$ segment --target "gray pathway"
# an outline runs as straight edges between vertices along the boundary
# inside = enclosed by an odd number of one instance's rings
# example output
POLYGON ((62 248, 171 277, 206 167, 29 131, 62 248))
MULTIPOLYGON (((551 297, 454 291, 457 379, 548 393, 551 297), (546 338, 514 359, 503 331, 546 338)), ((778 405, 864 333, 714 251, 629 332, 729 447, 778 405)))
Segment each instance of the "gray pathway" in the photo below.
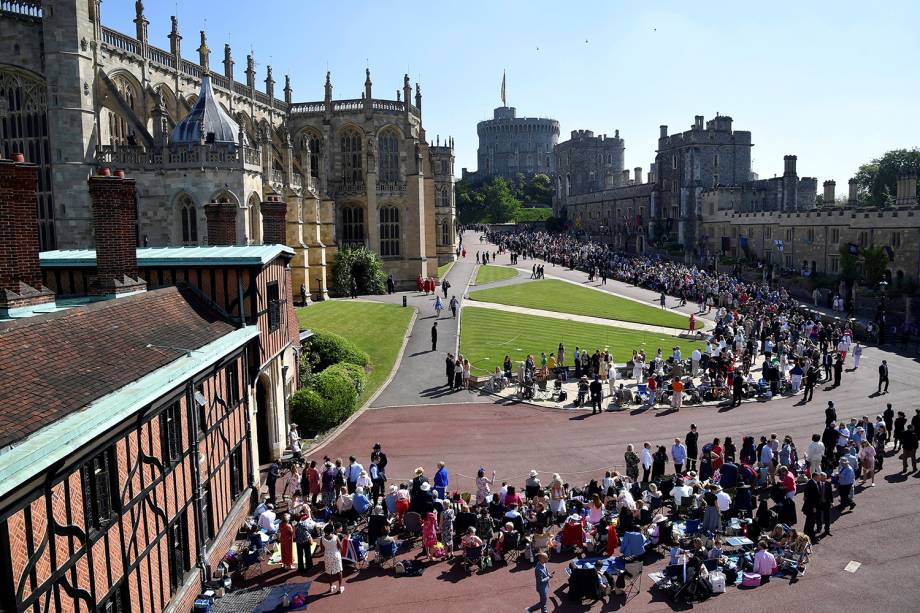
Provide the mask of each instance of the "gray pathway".
MULTIPOLYGON (((490 402, 489 396, 480 396, 478 392, 452 391, 446 386, 445 362, 447 352, 455 353, 458 345, 458 320, 452 318, 449 309, 442 311, 440 319, 436 317, 434 307, 435 297, 412 291, 380 296, 369 296, 365 298, 391 303, 402 304, 403 295, 407 297, 408 308, 417 308, 418 316, 412 329, 401 361, 394 377, 372 404, 372 408, 395 406, 468 403, 467 402, 490 402), (431 351, 431 329, 434 321, 438 321, 438 336, 437 351, 431 351)), ((463 295, 476 269, 475 248, 471 254, 468 249, 467 258, 458 260, 448 273, 447 278, 451 286, 446 301, 438 288, 446 308, 451 295, 456 295, 464 304, 463 295)), ((465 240, 473 239, 471 234, 466 234, 465 240)))

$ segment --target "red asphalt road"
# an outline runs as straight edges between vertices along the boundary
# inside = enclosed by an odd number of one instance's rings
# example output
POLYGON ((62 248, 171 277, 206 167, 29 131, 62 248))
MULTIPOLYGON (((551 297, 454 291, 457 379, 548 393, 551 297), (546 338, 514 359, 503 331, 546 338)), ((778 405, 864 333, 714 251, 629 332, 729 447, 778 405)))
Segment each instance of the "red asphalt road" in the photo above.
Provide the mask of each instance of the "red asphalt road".
MULTIPOLYGON (((913 383, 920 371, 914 361, 869 348, 857 373, 845 373, 843 386, 835 390, 819 391, 810 405, 796 405, 797 398, 747 404, 729 411, 713 407, 690 407, 673 414, 662 410, 592 416, 588 413, 513 404, 440 405, 369 410, 310 458, 358 456, 365 465, 373 442, 381 442, 388 454, 390 482, 412 476, 415 466, 424 466, 430 477, 440 459, 446 462, 451 474, 451 487, 472 492, 472 481, 460 475, 474 475, 479 465, 498 471, 497 486, 503 478, 519 486, 530 469, 538 469, 545 482, 556 471, 572 484, 602 476, 605 468, 621 464, 626 443, 666 444, 676 436, 683 438, 691 421, 698 425, 702 442, 730 434, 739 445, 742 434, 792 434, 802 454, 812 433, 823 429, 825 401, 834 399, 840 419, 866 414, 874 418, 888 402, 913 415, 913 383), (884 356, 891 366, 891 394, 873 398, 876 367, 884 356)), ((783 579, 747 592, 731 588, 725 593, 693 608, 701 610, 733 611, 788 608, 838 612, 867 608, 877 611, 920 611, 920 584, 917 580, 920 519, 916 506, 920 478, 897 476, 901 462, 889 456, 875 487, 858 492, 856 510, 840 517, 833 525, 834 536, 816 545, 807 573, 792 587, 783 579), (862 564, 855 574, 842 570, 852 559, 862 564)), ((394 578, 391 568, 384 573, 374 567, 347 576, 345 595, 321 596, 328 588, 319 556, 313 574, 310 611, 486 611, 520 611, 536 602, 532 566, 526 562, 471 577, 443 562, 430 566, 421 578, 394 578)), ((613 610, 619 602, 574 608, 565 598, 564 566, 568 556, 552 556, 550 567, 557 573, 550 585, 559 610, 613 610)), ((628 611, 667 611, 673 607, 653 590, 646 574, 639 595, 628 602, 628 611)), ((269 579, 274 583, 294 579, 287 573, 269 579)))

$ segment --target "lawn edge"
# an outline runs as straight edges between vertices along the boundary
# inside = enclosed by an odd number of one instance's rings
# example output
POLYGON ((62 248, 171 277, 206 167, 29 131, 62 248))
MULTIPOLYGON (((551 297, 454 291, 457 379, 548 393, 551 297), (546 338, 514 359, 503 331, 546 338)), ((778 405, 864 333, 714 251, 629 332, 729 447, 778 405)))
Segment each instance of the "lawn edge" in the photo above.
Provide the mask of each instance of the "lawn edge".
POLYGON ((370 406, 376 399, 391 383, 400 365, 413 328, 419 313, 418 308, 413 308, 413 313, 408 323, 401 346, 388 376, 381 384, 372 396, 367 399, 351 416, 333 429, 321 434, 319 440, 315 439, 302 451, 305 455, 317 452, 334 440, 359 417, 370 408, 370 406))

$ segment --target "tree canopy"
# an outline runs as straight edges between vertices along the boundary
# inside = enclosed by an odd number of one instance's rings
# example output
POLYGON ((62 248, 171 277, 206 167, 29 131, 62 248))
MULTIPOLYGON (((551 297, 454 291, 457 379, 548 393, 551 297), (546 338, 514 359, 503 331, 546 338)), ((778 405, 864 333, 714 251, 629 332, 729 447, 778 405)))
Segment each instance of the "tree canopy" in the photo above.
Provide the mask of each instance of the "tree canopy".
POLYGON ((896 197, 896 186, 898 175, 905 172, 920 175, 920 148, 900 149, 890 151, 866 164, 860 166, 855 177, 857 181, 859 192, 859 204, 880 207, 893 205, 896 197))
POLYGON ((503 223, 517 221, 543 220, 550 215, 543 211, 533 212, 542 208, 551 206, 553 194, 552 181, 549 176, 543 173, 528 175, 519 172, 514 180, 509 181, 500 177, 495 177, 481 184, 472 184, 467 180, 461 180, 456 183, 456 206, 461 223, 503 223))

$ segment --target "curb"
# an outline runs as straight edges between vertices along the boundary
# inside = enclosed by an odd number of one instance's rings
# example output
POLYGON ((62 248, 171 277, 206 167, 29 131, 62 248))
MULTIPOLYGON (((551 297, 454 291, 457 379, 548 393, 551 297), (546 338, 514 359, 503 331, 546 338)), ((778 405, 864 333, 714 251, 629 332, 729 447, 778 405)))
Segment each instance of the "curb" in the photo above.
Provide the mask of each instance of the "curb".
POLYGON ((463 309, 467 300, 470 300, 469 295, 469 289, 473 280, 478 273, 481 264, 476 264, 468 279, 467 283, 462 294, 462 299, 458 310, 457 321, 457 327, 456 340, 454 350, 454 355, 459 355, 462 324, 462 317, 463 309))
POLYGON ((419 312, 417 308, 413 307, 414 311, 404 336, 403 342, 390 373, 387 378, 370 398, 347 419, 332 430, 323 434, 321 439, 317 443, 316 439, 307 447, 302 450, 303 455, 314 453, 320 450, 331 442, 359 417, 370 408, 370 406, 376 399, 388 386, 394 378, 401 362, 419 312))

